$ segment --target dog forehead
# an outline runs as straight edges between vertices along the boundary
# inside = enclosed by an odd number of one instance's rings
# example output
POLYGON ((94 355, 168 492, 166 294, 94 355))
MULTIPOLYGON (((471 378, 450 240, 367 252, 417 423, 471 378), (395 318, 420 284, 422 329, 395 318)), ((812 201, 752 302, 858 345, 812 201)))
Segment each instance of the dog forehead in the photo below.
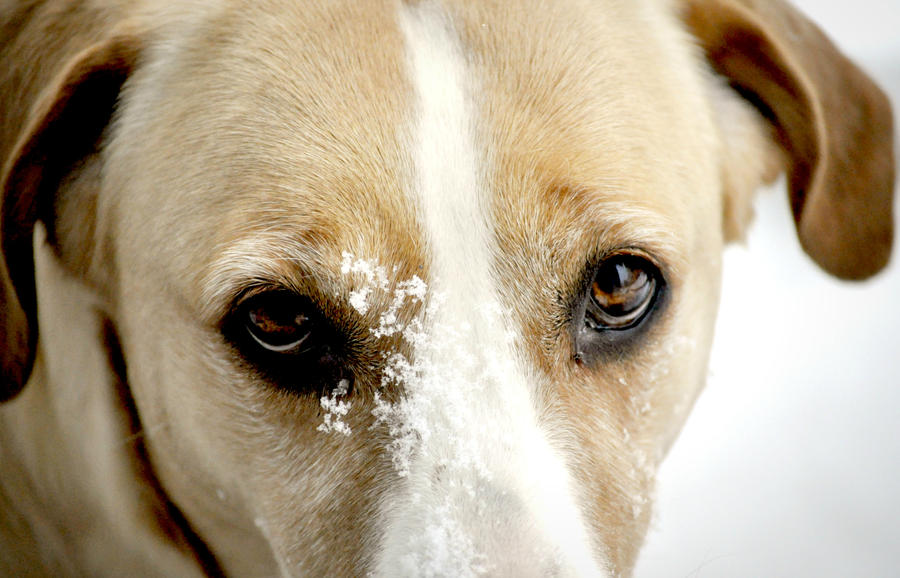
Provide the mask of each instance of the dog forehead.
POLYGON ((139 133, 141 169, 150 168, 153 189, 179 192, 132 199, 170 217, 169 228, 179 226, 186 250, 185 269, 196 268, 196 262, 219 263, 222 250, 263 230, 305 249, 313 267, 337 268, 345 251, 390 265, 405 264, 407 278, 427 264, 429 242, 416 189, 422 167, 413 150, 421 133, 423 91, 431 91, 415 73, 416 55, 440 42, 452 43, 475 156, 482 196, 499 250, 545 250, 542 240, 557 239, 573 271, 600 240, 601 247, 644 241, 684 245, 670 250, 673 257, 690 249, 696 209, 713 214, 719 207, 708 198, 714 186, 712 130, 690 56, 665 12, 646 3, 606 0, 594 2, 429 2, 401 4, 390 2, 273 3, 272 10, 228 8, 181 38, 167 41, 130 96, 139 119, 123 123, 123 132, 139 133), (193 208, 189 215, 156 210, 171 200, 181 204, 188 195, 193 208), (411 42, 410 27, 424 42, 411 42))
POLYGON ((402 183, 411 180, 402 142, 410 106, 401 39, 397 31, 395 10, 385 2, 275 2, 256 3, 236 1, 194 5, 180 12, 166 12, 141 66, 125 87, 116 131, 109 151, 108 212, 118 216, 117 242, 131 245, 119 252, 127 258, 141 258, 149 247, 170 249, 164 275, 184 279, 184 287, 196 286, 205 264, 216 262, 229 248, 250 247, 261 260, 277 248, 245 240, 256 235, 283 240, 277 258, 286 263, 308 255, 310 268, 326 264, 339 268, 341 252, 383 246, 389 254, 373 256, 390 263, 418 252, 408 245, 417 239, 414 210, 403 196, 402 183), (291 249, 311 248, 304 255, 289 255, 291 249), (390 245, 378 241, 390 237, 390 245))

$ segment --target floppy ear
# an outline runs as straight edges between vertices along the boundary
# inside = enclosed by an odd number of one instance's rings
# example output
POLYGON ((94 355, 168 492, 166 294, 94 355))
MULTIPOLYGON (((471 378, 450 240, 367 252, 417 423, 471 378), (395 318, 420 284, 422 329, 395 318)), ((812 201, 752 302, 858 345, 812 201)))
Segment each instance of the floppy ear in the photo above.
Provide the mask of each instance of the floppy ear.
MULTIPOLYGON (((36 221, 52 214, 55 191, 66 176, 86 158, 96 152, 104 129, 111 119, 120 89, 136 60, 137 43, 134 38, 122 36, 107 39, 82 50, 69 59, 43 87, 31 88, 36 95, 19 113, 24 120, 12 134, 0 134, 5 142, 0 143, 0 149, 6 153, 0 174, 0 249, 0 381, 0 401, 14 397, 24 386, 32 369, 37 339, 37 321, 33 247, 33 230, 36 221)), ((3 91, 26 90, 11 82, 3 91)), ((11 98, 0 101, 8 106, 11 98)))
POLYGON ((684 19, 716 71, 728 80, 732 88, 751 103, 772 123, 777 140, 785 154, 789 191, 799 239, 805 251, 825 270, 844 279, 863 279, 879 271, 889 259, 893 235, 892 197, 894 182, 894 162, 892 116, 888 99, 866 75, 845 58, 815 25, 782 0, 684 0, 684 19))

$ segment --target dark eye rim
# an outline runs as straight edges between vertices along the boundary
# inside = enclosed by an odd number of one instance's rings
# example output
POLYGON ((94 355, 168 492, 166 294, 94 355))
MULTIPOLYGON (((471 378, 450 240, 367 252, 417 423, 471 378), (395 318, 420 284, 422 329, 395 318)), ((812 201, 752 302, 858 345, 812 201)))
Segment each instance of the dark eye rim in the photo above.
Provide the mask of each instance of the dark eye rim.
POLYGON ((623 246, 602 253, 588 262, 577 290, 572 297, 570 331, 574 348, 573 357, 576 362, 589 366, 603 362, 610 362, 627 356, 635 350, 646 336, 657 325, 659 320, 665 317, 664 313, 671 299, 667 270, 663 261, 654 256, 652 252, 636 246, 623 246), (652 301, 635 321, 621 328, 613 328, 592 326, 586 322, 592 284, 599 268, 610 260, 623 257, 639 259, 648 265, 648 271, 653 273, 655 285, 652 301))

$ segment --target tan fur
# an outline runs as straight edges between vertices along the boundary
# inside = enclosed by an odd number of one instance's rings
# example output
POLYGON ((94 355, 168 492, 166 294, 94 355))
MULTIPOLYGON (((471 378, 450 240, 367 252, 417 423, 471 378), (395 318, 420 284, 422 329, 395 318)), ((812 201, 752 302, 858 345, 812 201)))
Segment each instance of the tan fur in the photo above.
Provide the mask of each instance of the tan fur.
MULTIPOLYGON (((371 416, 387 345, 370 334, 390 302, 384 295, 362 316, 347 301, 365 280, 340 273, 344 252, 391 267, 392 282, 431 277, 431 248, 412 194, 414 97, 397 16, 405 2, 224 0, 171 3, 60 2, 0 4, 0 149, 2 200, 3 395, 14 396, 31 368, 28 386, 0 410, 0 575, 364 575, 373 569, 385 523, 381 507, 401 483, 383 449, 390 436, 371 416), (273 389, 242 365, 220 334, 222 320, 240 293, 257 282, 278 283, 308 297, 355 338, 352 437, 322 435, 320 398, 273 389), (116 112, 96 142, 80 143, 82 154, 48 175, 80 135, 59 134, 81 89, 109 70, 126 76, 116 112), (30 305, 30 279, 37 286, 37 306, 30 305), (29 250, 35 221, 33 278, 29 250)), ((804 89, 816 118, 785 123, 758 114, 796 105, 790 98, 744 100, 712 72, 732 73, 716 59, 719 38, 704 14, 740 14, 757 28, 793 11, 780 2, 612 0, 445 2, 435 3, 464 48, 476 102, 475 137, 487 156, 484 178, 490 201, 493 280, 519 334, 519 347, 539 385, 534 399, 538 418, 569 466, 597 554, 615 575, 629 575, 650 518, 654 474, 704 382, 718 295, 722 243, 741 236, 749 218, 750 196, 785 161, 796 192, 802 188, 817 206, 797 212, 806 249, 835 273, 852 278, 871 274, 885 261, 891 233, 823 214, 840 198, 820 176, 847 172, 833 157, 877 150, 863 177, 844 178, 851 207, 890 211, 890 191, 865 187, 889 173, 890 134, 858 139, 861 129, 891 120, 874 86, 843 97, 833 79, 812 73, 804 48, 793 47, 788 71, 804 89), (591 366, 574 359, 569 296, 590 260, 624 247, 650 254, 665 273, 671 300, 636 349, 591 366), (857 271, 847 264, 852 246, 833 247, 818 231, 825 226, 850 231, 858 252, 880 254, 857 271), (804 182, 801 139, 824 139, 833 125, 841 128, 804 182), (842 101, 875 102, 848 124, 835 113, 842 101)), ((762 27, 780 47, 780 24, 762 27)), ((408 319, 423 312, 415 303, 401 312, 408 319)), ((840 69, 860 74, 841 57, 840 69)))

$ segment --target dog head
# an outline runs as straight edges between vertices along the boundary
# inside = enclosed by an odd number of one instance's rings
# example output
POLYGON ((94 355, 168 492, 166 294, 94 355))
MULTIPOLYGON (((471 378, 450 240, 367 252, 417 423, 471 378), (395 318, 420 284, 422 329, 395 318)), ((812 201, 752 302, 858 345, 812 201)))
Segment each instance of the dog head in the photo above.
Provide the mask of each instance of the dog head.
POLYGON ((2 124, 3 394, 11 398, 25 385, 38 350, 42 364, 63 353, 38 340, 38 331, 78 332, 38 321, 32 249, 34 223, 45 223, 50 257, 95 296, 90 308, 109 331, 84 345, 114 351, 145 436, 149 468, 199 539, 226 572, 325 575, 627 575, 647 525, 653 475, 703 384, 718 296, 721 248, 746 227, 752 191, 785 169, 800 242, 817 263, 842 278, 864 278, 885 265, 891 245, 892 145, 890 109, 883 95, 810 24, 784 3, 747 0, 528 2, 273 2, 188 3, 127 13, 85 7, 32 21, 77 26, 59 43, 42 46, 35 26, 12 41, 18 53, 37 52, 46 66, 19 81, 17 94, 3 97, 24 114, 2 124))

